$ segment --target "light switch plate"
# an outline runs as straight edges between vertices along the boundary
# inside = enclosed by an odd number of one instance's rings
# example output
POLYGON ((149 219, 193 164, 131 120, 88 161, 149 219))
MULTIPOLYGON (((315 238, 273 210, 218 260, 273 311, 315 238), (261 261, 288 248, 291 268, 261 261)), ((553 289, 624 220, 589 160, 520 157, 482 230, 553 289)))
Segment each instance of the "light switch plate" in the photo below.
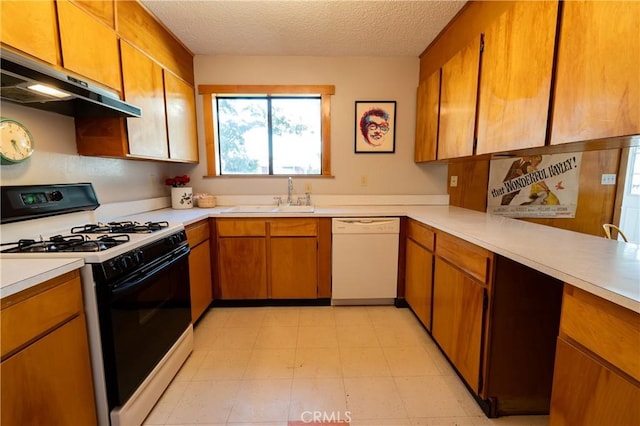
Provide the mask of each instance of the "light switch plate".
POLYGON ((602 174, 601 179, 601 184, 604 185, 615 185, 616 183, 616 174, 602 174))
POLYGON ((457 187, 458 181, 458 176, 451 176, 450 179, 450 187, 457 187))

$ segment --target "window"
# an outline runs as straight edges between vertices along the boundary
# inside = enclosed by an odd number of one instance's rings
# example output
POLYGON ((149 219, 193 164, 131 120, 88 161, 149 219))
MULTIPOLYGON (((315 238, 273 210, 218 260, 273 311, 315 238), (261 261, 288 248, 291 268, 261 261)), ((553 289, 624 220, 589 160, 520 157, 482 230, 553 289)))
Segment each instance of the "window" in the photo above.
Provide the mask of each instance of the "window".
POLYGON ((205 137, 207 146, 208 176, 249 175, 253 176, 286 175, 327 176, 331 174, 330 165, 330 95, 334 93, 334 86, 235 86, 199 85, 199 93, 203 95, 204 107, 205 137))

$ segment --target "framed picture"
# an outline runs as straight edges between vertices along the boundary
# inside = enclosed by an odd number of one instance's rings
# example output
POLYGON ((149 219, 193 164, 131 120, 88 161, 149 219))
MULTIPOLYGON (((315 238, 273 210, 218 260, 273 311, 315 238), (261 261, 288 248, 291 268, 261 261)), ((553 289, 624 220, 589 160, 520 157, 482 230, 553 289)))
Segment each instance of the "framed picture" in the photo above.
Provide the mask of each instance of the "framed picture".
POLYGON ((395 125, 396 101, 355 101, 355 153, 395 153, 395 125))

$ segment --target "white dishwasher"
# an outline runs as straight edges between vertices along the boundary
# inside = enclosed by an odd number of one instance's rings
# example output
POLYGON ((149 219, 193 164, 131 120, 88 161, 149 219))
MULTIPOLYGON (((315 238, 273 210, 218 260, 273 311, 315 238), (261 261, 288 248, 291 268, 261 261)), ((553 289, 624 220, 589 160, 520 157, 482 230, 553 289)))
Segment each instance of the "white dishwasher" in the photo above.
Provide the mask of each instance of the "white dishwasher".
POLYGON ((397 296, 397 283, 399 236, 400 222, 399 218, 384 217, 380 218, 332 218, 332 305, 366 305, 393 304, 397 296))

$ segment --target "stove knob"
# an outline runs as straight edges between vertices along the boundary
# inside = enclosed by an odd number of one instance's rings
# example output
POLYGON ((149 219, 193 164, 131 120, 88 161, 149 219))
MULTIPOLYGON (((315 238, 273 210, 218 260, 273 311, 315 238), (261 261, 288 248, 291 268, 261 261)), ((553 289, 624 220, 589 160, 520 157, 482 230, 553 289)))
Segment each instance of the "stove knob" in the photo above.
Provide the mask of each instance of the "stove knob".
POLYGON ((49 196, 50 200, 54 201, 58 201, 62 200, 63 197, 62 192, 58 191, 54 191, 49 194, 49 196))
POLYGON ((122 256, 120 260, 120 264, 123 270, 125 270, 129 269, 132 265, 132 261, 131 257, 127 255, 128 256, 122 256))
POLYGON ((140 250, 133 252, 133 259, 136 265, 138 266, 143 263, 143 252, 140 250))

